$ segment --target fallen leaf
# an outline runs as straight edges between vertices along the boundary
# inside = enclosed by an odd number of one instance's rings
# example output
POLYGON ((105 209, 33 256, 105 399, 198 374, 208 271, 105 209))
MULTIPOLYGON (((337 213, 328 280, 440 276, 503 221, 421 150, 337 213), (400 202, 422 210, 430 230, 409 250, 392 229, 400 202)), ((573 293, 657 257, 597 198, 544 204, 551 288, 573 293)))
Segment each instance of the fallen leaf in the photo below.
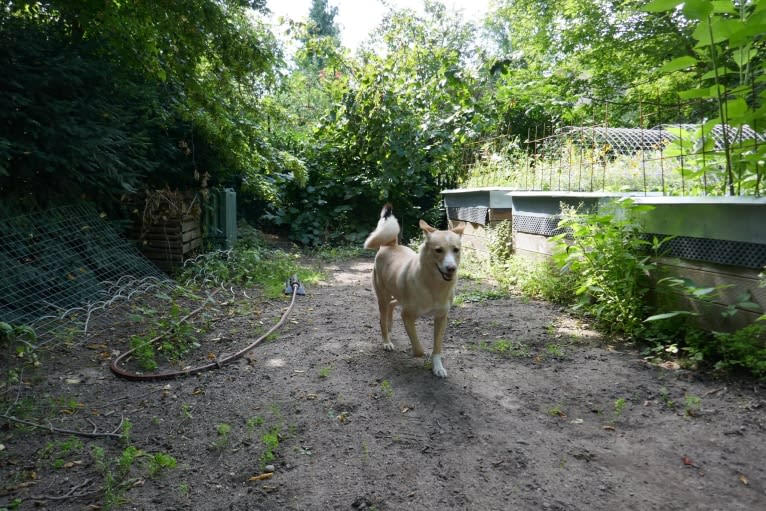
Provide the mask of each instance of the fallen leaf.
POLYGON ((263 474, 256 475, 249 478, 248 481, 257 481, 269 479, 273 477, 273 473, 261 473, 263 474))
POLYGON ((745 475, 741 474, 740 473, 739 478, 740 482, 744 485, 749 485, 749 481, 747 477, 745 475))
POLYGON ((75 460, 77 461, 72 461, 68 462, 63 465, 63 468, 71 468, 75 466, 81 465, 83 463, 82 460, 75 460))
POLYGON ((611 425, 605 425, 601 428, 608 431, 615 431, 615 427, 611 425))
POLYGON ((87 345, 86 344, 86 348, 93 350, 106 350, 108 349, 106 345, 107 344, 99 343, 92 343, 87 345))
POLYGON ((694 466, 694 463, 692 459, 685 455, 682 458, 684 465, 689 466, 694 466))

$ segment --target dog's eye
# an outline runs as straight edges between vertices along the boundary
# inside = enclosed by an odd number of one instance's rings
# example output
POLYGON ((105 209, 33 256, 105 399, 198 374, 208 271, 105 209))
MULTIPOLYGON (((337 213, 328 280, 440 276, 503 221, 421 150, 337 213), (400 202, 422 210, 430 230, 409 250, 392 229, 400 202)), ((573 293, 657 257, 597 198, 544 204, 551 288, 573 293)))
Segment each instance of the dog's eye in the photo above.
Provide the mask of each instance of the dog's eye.
POLYGON ((437 253, 440 254, 443 252, 443 248, 441 247, 437 247, 433 250, 437 253))
POLYGON ((455 248, 453 249, 454 253, 459 253, 460 251, 460 249, 459 248, 455 248))

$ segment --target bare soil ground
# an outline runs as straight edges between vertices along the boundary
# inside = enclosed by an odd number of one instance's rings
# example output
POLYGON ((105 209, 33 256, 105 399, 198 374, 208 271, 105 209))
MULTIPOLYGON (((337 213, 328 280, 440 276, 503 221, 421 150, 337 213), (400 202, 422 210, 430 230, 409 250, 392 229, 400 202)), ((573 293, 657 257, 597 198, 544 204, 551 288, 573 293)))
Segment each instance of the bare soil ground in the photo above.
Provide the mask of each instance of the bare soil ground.
MULTIPOLYGON (((300 297, 287 325, 278 335, 232 365, 179 380, 139 383, 114 378, 99 344, 124 351, 128 326, 115 319, 115 328, 87 346, 61 347, 43 362, 42 371, 22 391, 60 405, 49 418, 56 428, 112 431, 123 417, 131 421, 130 444, 148 453, 166 452, 177 460, 177 467, 152 474, 148 455, 121 470, 119 462, 126 444, 111 438, 81 439, 81 445, 68 446, 69 436, 5 424, 0 432, 0 508, 75 510, 105 508, 105 489, 123 500, 116 509, 273 510, 291 509, 464 510, 764 510, 766 501, 766 386, 747 380, 721 380, 681 370, 650 365, 631 346, 610 346, 559 307, 518 297, 484 300, 484 284, 462 280, 457 291, 469 299, 453 308, 445 342, 446 380, 434 378, 425 359, 412 358, 401 321, 396 321, 393 337, 398 351, 382 351, 370 278, 372 259, 355 259, 325 267, 327 280, 300 297), (104 463, 94 462, 93 446, 105 449, 104 463), (115 480, 110 489, 104 475, 111 473, 115 480)), ((251 309, 239 307, 236 313, 219 301, 216 311, 224 316, 206 336, 244 346, 280 315, 284 302, 255 300, 251 309)), ((430 347, 430 319, 417 324, 425 347, 430 347)))

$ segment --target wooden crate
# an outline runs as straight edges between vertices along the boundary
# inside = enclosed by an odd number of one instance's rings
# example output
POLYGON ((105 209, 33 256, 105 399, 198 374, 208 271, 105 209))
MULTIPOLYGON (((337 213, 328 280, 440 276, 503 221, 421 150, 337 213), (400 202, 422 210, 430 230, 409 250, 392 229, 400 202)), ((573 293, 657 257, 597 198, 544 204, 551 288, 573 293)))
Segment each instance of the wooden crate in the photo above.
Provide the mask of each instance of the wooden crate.
POLYGON ((138 237, 140 250, 148 258, 164 271, 172 271, 181 267, 185 258, 191 253, 202 246, 202 233, 199 218, 191 215, 186 215, 181 218, 170 218, 156 219, 152 224, 141 226, 138 237))

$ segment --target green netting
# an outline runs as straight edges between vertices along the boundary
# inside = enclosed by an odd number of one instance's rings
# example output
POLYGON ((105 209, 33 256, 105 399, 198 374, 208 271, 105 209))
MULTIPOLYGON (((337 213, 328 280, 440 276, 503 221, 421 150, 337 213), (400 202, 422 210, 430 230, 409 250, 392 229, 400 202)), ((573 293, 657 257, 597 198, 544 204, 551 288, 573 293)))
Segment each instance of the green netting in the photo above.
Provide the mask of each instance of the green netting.
POLYGON ((160 287, 174 287, 174 282, 143 256, 131 242, 122 237, 89 205, 75 205, 0 220, 0 320, 15 325, 27 325, 33 327, 41 344, 56 340, 66 331, 70 336, 73 331, 83 332, 82 339, 92 323, 94 311, 103 310, 116 301, 129 299, 136 294, 160 287))

